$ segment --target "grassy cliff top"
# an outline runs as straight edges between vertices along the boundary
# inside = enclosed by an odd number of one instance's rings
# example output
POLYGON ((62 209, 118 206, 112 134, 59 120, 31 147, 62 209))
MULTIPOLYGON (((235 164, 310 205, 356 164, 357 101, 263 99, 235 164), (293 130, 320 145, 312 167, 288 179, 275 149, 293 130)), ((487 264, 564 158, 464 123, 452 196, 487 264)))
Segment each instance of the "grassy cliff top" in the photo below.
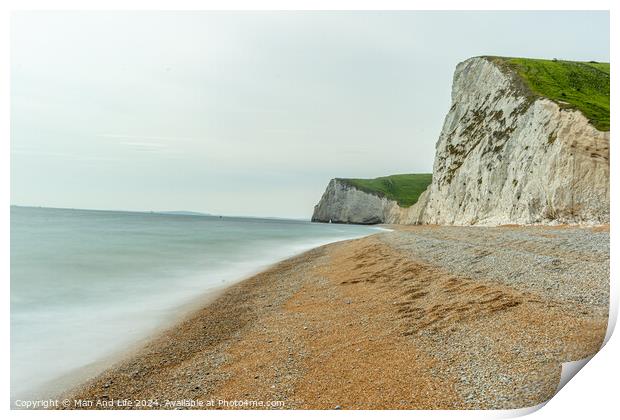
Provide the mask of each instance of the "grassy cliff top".
POLYGON ((431 182, 432 174, 400 174, 370 179, 357 179, 339 178, 338 180, 344 183, 352 186, 360 190, 396 201, 402 207, 408 207, 416 203, 420 195, 427 187, 431 182))
POLYGON ((610 123, 610 63, 586 62, 517 58, 506 58, 492 57, 499 60, 512 69, 524 80, 526 85, 534 95, 548 98, 566 107, 576 108, 583 113, 593 126, 602 131, 609 131, 610 123))

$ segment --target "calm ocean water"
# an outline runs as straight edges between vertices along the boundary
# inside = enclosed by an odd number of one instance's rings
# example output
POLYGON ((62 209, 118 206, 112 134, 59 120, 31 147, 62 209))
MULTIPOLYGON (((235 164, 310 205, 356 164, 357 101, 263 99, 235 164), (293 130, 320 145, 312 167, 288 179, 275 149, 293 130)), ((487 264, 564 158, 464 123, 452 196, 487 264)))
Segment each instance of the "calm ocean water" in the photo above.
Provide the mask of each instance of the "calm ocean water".
POLYGON ((322 244, 376 233, 376 229, 362 226, 318 224, 303 221, 175 215, 123 212, 11 207, 11 399, 33 397, 56 379, 81 369, 138 341, 173 319, 183 305, 215 289, 238 280, 276 261, 322 244))

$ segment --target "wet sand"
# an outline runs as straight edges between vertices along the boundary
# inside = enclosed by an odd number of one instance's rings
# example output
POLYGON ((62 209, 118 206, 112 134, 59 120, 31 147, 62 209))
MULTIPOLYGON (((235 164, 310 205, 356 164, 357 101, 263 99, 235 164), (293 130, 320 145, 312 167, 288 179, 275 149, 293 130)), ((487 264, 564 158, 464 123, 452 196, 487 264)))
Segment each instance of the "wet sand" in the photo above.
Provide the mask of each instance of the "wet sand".
POLYGON ((217 298, 146 343, 144 347, 67 394, 73 408, 141 408, 171 408, 203 402, 202 408, 424 409, 522 408, 535 405, 552 397, 560 379, 561 362, 585 358, 597 352, 606 332, 609 289, 609 228, 533 227, 474 228, 421 226, 404 228, 359 239, 326 245, 284 261, 223 291, 217 298), (229 407, 219 401, 246 401, 248 405, 229 407), (96 402, 92 407, 73 406, 75 400, 96 402), (131 406, 120 406, 122 400, 134 401, 131 406), (135 402, 143 400, 146 406, 136 407, 135 402))

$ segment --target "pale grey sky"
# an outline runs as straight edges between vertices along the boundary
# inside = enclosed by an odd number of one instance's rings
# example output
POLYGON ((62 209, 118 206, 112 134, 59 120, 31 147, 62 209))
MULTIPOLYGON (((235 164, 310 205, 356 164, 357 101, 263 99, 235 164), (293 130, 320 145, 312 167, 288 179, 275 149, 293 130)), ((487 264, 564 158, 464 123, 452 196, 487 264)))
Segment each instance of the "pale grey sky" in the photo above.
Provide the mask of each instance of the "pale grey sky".
POLYGON ((449 103, 452 74, 457 63, 474 55, 493 55, 609 61, 609 14, 605 12, 20 12, 11 18, 11 200, 12 204, 105 209, 152 210, 190 210, 233 215, 308 217, 332 177, 375 177, 389 174, 431 172, 435 145, 449 103))

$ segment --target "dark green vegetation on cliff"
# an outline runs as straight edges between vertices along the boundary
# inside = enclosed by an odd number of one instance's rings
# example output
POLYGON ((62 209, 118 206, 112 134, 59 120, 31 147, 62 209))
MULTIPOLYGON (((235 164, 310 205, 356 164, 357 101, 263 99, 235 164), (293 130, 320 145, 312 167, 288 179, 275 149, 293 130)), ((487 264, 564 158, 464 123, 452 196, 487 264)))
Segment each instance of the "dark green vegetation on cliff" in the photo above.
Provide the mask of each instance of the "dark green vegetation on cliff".
POLYGON ((532 93, 537 96, 547 97, 565 107, 575 108, 582 112, 590 121, 592 125, 601 131, 608 131, 610 124, 610 63, 586 62, 517 58, 493 58, 498 59, 515 71, 523 80, 532 93))
POLYGON ((400 174, 370 179, 352 179, 340 178, 339 181, 352 186, 360 190, 396 201, 402 207, 408 207, 416 203, 420 195, 427 187, 431 182, 432 174, 400 174))

